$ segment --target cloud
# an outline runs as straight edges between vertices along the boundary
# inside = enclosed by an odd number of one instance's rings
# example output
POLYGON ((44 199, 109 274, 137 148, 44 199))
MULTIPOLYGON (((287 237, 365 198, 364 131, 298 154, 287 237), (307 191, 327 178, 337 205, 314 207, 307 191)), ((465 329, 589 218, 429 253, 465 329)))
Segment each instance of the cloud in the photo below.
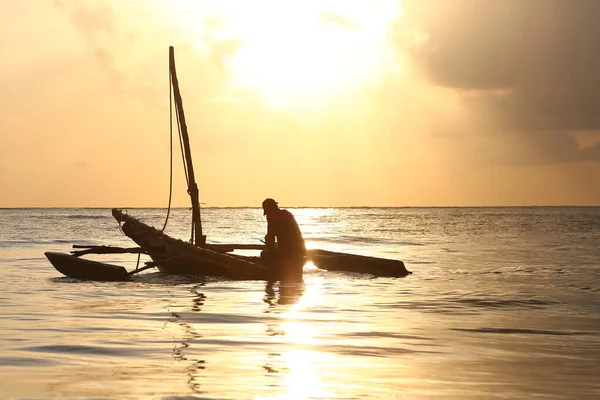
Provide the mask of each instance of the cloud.
POLYGON ((205 77, 201 87, 208 98, 221 92, 229 75, 226 58, 236 53, 241 43, 239 39, 218 36, 224 22, 219 14, 190 13, 190 19, 195 22, 192 30, 188 24, 173 23, 174 15, 165 14, 165 5, 160 2, 123 2, 111 0, 90 0, 85 2, 74 0, 56 0, 55 6, 67 14, 75 31, 84 41, 88 53, 109 78, 114 90, 121 93, 133 94, 146 105, 155 108, 160 105, 156 99, 158 95, 156 82, 160 82, 166 73, 165 68, 166 64, 156 60, 166 60, 166 53, 168 46, 173 45, 177 48, 177 60, 184 60, 186 65, 192 65, 198 75, 205 77), (206 25, 207 30, 200 34, 202 22, 206 25))
POLYGON ((96 1, 84 3, 64 0, 62 1, 55 1, 56 6, 69 12, 71 22, 73 26, 83 37, 91 48, 94 56, 99 63, 104 67, 112 81, 117 86, 122 86, 126 76, 116 67, 115 58, 108 44, 116 36, 117 24, 115 14, 112 8, 102 1, 96 1))
POLYGON ((216 39, 207 35, 205 39, 208 46, 209 46, 211 53, 211 59, 216 68, 226 77, 229 77, 230 73, 227 68, 226 61, 227 57, 234 55, 238 51, 243 41, 239 39, 216 39))
POLYGON ((115 26, 115 18, 113 10, 103 2, 97 2, 90 6, 75 6, 71 12, 71 20, 74 26, 81 31, 89 35, 96 32, 113 33, 115 26))
POLYGON ((321 22, 327 23, 331 23, 338 26, 343 29, 352 30, 357 28, 358 24, 353 20, 333 12, 323 12, 320 17, 321 22))
MULTIPOLYGON (((600 3, 594 0, 575 0, 568 2, 560 0, 514 0, 496 1, 466 0, 436 4, 442 11, 425 22, 426 40, 413 48, 412 53, 418 65, 432 84, 461 91, 464 106, 474 119, 485 117, 493 123, 494 129, 482 129, 476 125, 471 127, 471 135, 501 135, 529 150, 518 161, 534 160, 552 163, 585 160, 600 161, 600 144, 587 149, 579 149, 576 140, 568 134, 573 131, 596 131, 600 129, 600 44, 600 3)), ((505 157, 505 162, 516 162, 515 157, 505 157)))

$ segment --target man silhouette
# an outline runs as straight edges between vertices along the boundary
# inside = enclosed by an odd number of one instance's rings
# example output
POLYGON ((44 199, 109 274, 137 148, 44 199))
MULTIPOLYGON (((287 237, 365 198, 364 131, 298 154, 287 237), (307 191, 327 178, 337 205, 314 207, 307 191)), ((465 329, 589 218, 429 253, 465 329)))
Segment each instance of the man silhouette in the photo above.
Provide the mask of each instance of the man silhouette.
POLYGON ((305 243, 302 234, 294 217, 288 210, 280 209, 277 202, 271 198, 267 198, 262 202, 262 207, 268 223, 267 232, 265 239, 266 249, 260 254, 266 266, 272 271, 273 280, 298 281, 302 281, 302 271, 304 263, 304 257, 306 253, 305 243))

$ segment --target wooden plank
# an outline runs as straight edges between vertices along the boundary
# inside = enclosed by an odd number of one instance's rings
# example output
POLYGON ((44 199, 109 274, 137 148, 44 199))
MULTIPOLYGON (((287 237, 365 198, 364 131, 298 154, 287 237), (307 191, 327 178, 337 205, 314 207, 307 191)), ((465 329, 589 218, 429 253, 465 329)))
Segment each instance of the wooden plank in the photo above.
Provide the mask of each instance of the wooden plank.
POLYGON ((263 244, 206 244, 205 247, 212 250, 222 252, 231 252, 237 250, 263 250, 267 247, 263 244))
POLYGON ((131 253, 136 254, 145 252, 141 247, 131 248, 125 248, 109 246, 91 246, 77 245, 73 245, 72 248, 80 248, 85 250, 70 251, 72 255, 78 257, 82 255, 91 254, 118 254, 131 253))

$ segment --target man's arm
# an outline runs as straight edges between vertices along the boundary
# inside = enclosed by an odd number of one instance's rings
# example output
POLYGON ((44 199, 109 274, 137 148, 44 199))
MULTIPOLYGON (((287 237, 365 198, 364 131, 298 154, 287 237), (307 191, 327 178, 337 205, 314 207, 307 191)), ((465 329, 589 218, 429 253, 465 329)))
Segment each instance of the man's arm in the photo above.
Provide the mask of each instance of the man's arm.
POLYGON ((275 248, 275 235, 274 230, 272 224, 268 222, 267 233, 265 237, 265 243, 267 250, 271 250, 275 248))

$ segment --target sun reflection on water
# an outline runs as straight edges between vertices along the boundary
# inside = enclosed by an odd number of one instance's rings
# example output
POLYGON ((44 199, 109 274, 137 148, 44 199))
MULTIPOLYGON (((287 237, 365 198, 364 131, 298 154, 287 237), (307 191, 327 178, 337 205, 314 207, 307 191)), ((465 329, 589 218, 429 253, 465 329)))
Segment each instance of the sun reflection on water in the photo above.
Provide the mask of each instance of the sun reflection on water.
POLYGON ((282 355, 284 359, 289 367, 289 373, 284 380, 285 384, 288 388, 288 392, 279 398, 303 399, 311 397, 322 397, 325 395, 320 377, 315 366, 317 353, 309 350, 298 350, 289 352, 282 355))
MULTIPOLYGON (((305 280, 305 289, 302 295, 286 310, 279 315, 281 321, 279 331, 284 344, 289 350, 281 353, 280 357, 287 367, 283 381, 286 392, 275 396, 257 397, 255 399, 301 399, 325 396, 318 369, 318 358, 322 356, 320 352, 305 348, 316 344, 316 339, 320 332, 317 324, 309 322, 307 317, 311 307, 320 304, 322 296, 323 277, 310 277, 305 280)), ((280 296, 293 286, 298 284, 279 284, 280 296)))
POLYGON ((304 314, 309 307, 319 303, 320 298, 322 294, 323 277, 314 277, 306 280, 306 288, 304 294, 285 312, 281 316, 282 321, 281 326, 289 343, 304 344, 314 344, 314 339, 319 333, 317 325, 307 323, 304 314))
MULTIPOLYGON (((311 277, 304 280, 306 288, 303 295, 290 307, 288 311, 282 314, 282 318, 286 319, 290 319, 298 317, 298 312, 306 310, 309 307, 320 303, 322 293, 323 277, 311 277)), ((307 265, 312 264, 310 261, 307 265)))

